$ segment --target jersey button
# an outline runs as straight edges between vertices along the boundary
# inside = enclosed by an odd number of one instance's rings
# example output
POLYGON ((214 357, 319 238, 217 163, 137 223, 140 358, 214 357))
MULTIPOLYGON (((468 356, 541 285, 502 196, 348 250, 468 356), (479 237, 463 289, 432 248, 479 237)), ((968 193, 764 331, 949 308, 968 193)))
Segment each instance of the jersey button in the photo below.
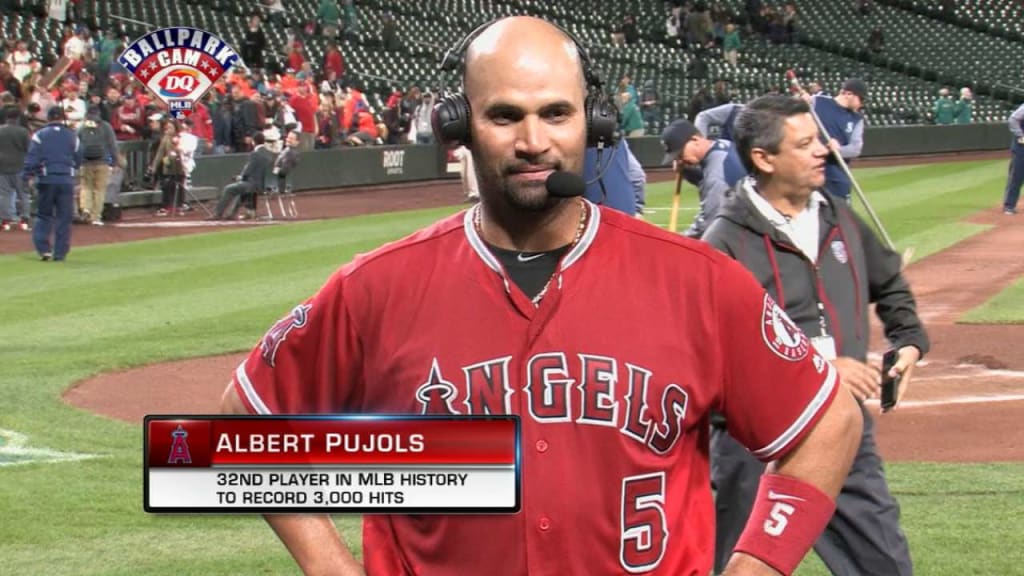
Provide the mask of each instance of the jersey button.
POLYGON ((546 452, 549 446, 545 440, 538 440, 535 445, 537 451, 541 453, 546 452))
POLYGON ((542 531, 546 531, 550 529, 551 525, 550 520, 546 517, 541 517, 538 521, 538 528, 542 531))

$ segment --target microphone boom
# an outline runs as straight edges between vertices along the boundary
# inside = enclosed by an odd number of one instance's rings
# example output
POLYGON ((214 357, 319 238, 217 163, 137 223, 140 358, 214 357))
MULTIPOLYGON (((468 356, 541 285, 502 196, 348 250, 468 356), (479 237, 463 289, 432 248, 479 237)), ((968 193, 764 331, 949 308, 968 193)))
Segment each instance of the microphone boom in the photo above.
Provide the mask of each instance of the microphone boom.
POLYGON ((559 171, 554 171, 548 177, 545 182, 545 186, 548 193, 552 196, 562 198, 570 198, 584 195, 586 187, 584 180, 579 176, 571 172, 559 171))

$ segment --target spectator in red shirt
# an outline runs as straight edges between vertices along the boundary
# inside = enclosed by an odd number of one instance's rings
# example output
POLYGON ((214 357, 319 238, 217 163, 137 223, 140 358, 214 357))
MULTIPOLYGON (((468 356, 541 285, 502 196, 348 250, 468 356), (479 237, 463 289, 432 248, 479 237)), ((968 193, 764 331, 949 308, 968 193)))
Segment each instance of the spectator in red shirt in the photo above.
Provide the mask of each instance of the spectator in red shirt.
POLYGON ((347 95, 343 107, 341 121, 341 127, 346 132, 352 132, 357 109, 363 102, 363 94, 358 90, 350 86, 347 90, 347 95))
POLYGON ((301 70, 302 65, 306 60, 304 53, 304 50, 301 44, 295 43, 288 55, 288 67, 295 71, 301 70))
POLYGON ((204 154, 212 151, 214 143, 213 125, 208 106, 202 101, 197 101, 194 106, 194 111, 191 117, 193 121, 193 126, 192 133, 204 142, 204 148, 196 151, 204 154))
POLYGON ((337 79, 343 78, 345 69, 343 57, 335 41, 330 39, 327 44, 327 49, 325 54, 323 67, 326 72, 334 72, 337 79))
POLYGON ((301 124, 300 139, 300 150, 312 150, 317 130, 316 115, 316 107, 310 102, 310 92, 308 84, 302 83, 297 88, 297 92, 291 95, 288 100, 289 104, 294 111, 296 120, 301 124))
POLYGON ((359 104, 356 109, 355 115, 356 131, 347 137, 346 144, 350 146, 361 146, 375 143, 379 136, 379 132, 376 119, 366 106, 365 104, 359 104))
POLYGON ((142 138, 142 132, 145 125, 144 113, 144 109, 137 101, 133 93, 125 94, 120 106, 118 106, 112 115, 112 125, 118 140, 138 140, 142 138))

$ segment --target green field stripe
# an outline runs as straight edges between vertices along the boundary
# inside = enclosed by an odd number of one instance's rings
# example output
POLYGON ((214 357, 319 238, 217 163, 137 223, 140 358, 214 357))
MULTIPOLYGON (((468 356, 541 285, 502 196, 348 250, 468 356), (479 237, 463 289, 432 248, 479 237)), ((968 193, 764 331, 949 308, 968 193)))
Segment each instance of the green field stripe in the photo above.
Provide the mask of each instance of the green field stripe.
POLYGON ((993 170, 994 165, 1006 170, 1004 161, 983 161, 963 162, 905 166, 889 168, 854 169, 854 176, 861 185, 865 192, 869 194, 876 189, 885 189, 911 182, 928 180, 980 169, 990 173, 995 173, 999 170, 993 170))
POLYGON ((420 225, 420 218, 405 219, 374 226, 365 225, 348 232, 338 225, 325 233, 312 233, 298 229, 291 235, 269 239, 245 238, 240 245, 237 238, 212 238, 206 249, 199 252, 190 252, 178 246, 171 247, 161 256, 148 258, 144 255, 121 259, 99 250, 91 262, 77 262, 77 267, 87 267, 86 280, 81 280, 79 270, 60 269, 61 280, 73 280, 75 283, 47 281, 28 286, 12 286, 3 305, 4 317, 14 319, 36 317, 54 312, 67 312, 118 302, 123 299, 136 300, 155 294, 193 287, 200 288, 222 282, 238 282, 267 276, 267 270, 277 271, 281 277, 311 265, 320 265, 326 273, 350 260, 352 254, 367 251, 410 232, 420 225), (45 310, 38 308, 38 303, 50 301, 51 307, 45 310))
POLYGON ((1018 280, 983 304, 967 312, 957 320, 960 322, 974 324, 1015 324, 1024 323, 1024 280, 1018 280))
POLYGON ((989 230, 992 226, 963 222, 958 222, 939 226, 934 226, 917 233, 903 236, 894 241, 898 249, 903 250, 910 247, 915 248, 911 261, 916 262, 926 257, 939 252, 973 236, 989 230))
POLYGON ((858 166, 859 162, 855 160, 852 164, 853 173, 858 180, 870 178, 879 178, 891 175, 899 175, 908 172, 912 172, 921 169, 922 164, 912 164, 892 166, 885 166, 865 168, 858 166))
POLYGON ((105 350, 122 361, 129 358, 157 360, 161 357, 180 357, 185 354, 207 354, 220 352, 218 346, 247 344, 252 346, 274 320, 283 316, 301 298, 289 297, 290 288, 279 293, 267 292, 251 298, 226 300, 216 288, 191 296, 211 299, 205 304, 197 304, 197 300, 178 298, 161 306, 159 311, 150 310, 145 302, 123 305, 123 314, 101 318, 80 314, 62 317, 48 333, 39 333, 48 323, 44 321, 32 321, 4 327, 0 337, 13 343, 7 350, 14 362, 21 356, 32 362, 42 349, 54 360, 39 369, 44 374, 59 370, 67 364, 83 366, 109 366, 109 362, 100 363, 95 357, 95 350, 105 350))
MULTIPOLYGON (((984 190, 994 188, 998 178, 993 175, 992 165, 986 164, 967 169, 957 169, 953 166, 947 166, 937 171, 923 169, 902 174, 897 178, 887 179, 886 185, 877 185, 868 180, 860 184, 875 211, 881 213, 909 209, 917 209, 922 205, 936 202, 938 198, 970 191, 980 194, 984 190)), ((992 205, 999 200, 994 197, 988 200, 987 205, 992 205)))
POLYGON ((119 281, 145 276, 153 271, 191 273, 196 266, 227 264, 244 261, 255 256, 281 254, 304 249, 347 253, 348 246, 373 247, 407 233, 449 212, 436 211, 401 213, 379 217, 375 220, 363 218, 356 222, 340 221, 301 223, 217 233, 182 236, 120 244, 91 246, 75 250, 69 261, 57 266, 10 256, 0 266, 5 266, 6 277, 0 284, 6 288, 8 296, 35 295, 55 286, 60 287, 72 280, 76 288, 102 287, 113 278, 119 281))
MULTIPOLYGON (((75 286, 62 285, 30 295, 23 294, 9 299, 4 316, 7 321, 14 323, 27 320, 41 320, 79 312, 88 315, 105 312, 112 308, 142 304, 157 307, 206 290, 217 289, 236 298, 259 297, 263 292, 277 290, 280 284, 310 286, 319 274, 321 283, 338 266, 331 262, 331 251, 294 245, 287 249, 282 248, 271 253, 251 253, 246 256, 220 262, 190 265, 188 274, 183 273, 174 266, 169 270, 151 269, 149 273, 121 279, 114 276, 85 290, 75 286), (282 282, 267 281, 274 273, 278 274, 282 282)), ((362 241, 351 241, 338 248, 346 253, 371 245, 362 241)))

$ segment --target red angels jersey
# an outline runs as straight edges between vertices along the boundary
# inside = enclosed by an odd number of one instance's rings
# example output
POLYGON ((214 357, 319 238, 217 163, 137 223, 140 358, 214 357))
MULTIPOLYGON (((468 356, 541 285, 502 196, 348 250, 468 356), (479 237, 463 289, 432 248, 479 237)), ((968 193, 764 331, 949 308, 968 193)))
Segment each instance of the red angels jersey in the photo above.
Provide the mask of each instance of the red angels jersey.
POLYGON ((714 540, 714 509, 709 477, 709 410, 719 409, 730 422, 730 433, 765 462, 786 455, 814 425, 837 393, 837 374, 745 269, 713 248, 588 202, 590 216, 581 240, 562 259, 543 299, 536 306, 510 279, 476 233, 472 208, 342 266, 319 291, 271 328, 233 375, 235 388, 252 413, 296 413, 518 414, 522 423, 522 509, 510 515, 365 515, 362 557, 369 575, 594 575, 601 574, 706 575, 711 571, 714 540))

